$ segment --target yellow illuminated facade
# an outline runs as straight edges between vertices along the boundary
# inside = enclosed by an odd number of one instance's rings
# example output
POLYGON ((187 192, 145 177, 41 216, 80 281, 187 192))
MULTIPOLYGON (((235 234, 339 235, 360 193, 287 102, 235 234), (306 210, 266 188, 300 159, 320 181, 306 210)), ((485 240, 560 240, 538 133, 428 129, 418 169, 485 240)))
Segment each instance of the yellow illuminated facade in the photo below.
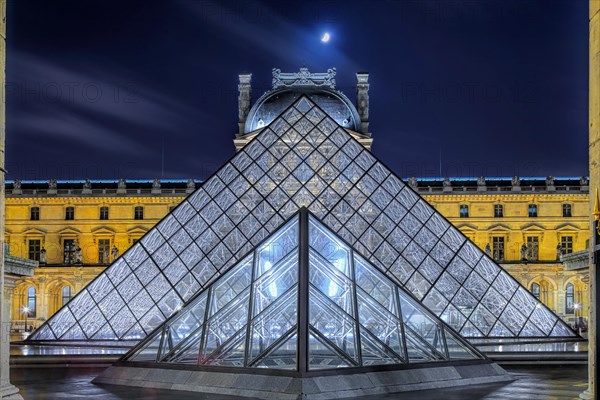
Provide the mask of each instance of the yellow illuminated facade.
MULTIPOLYGON (((193 190, 194 182, 176 181, 165 183, 147 182, 110 184, 96 183, 75 187, 72 183, 46 184, 20 182, 7 184, 6 215, 6 239, 14 256, 39 260, 40 264, 33 275, 17 281, 14 288, 12 319, 23 325, 25 307, 29 307, 28 325, 38 326, 91 281, 117 256, 123 253, 193 190)), ((585 182, 573 179, 551 186, 545 181, 536 181, 515 190, 510 181, 488 182, 487 187, 472 181, 412 180, 408 183, 475 243, 494 258, 524 286, 528 288, 556 313, 568 320, 587 313, 588 268, 570 268, 567 261, 583 250, 587 267, 588 211, 588 192, 585 182)))

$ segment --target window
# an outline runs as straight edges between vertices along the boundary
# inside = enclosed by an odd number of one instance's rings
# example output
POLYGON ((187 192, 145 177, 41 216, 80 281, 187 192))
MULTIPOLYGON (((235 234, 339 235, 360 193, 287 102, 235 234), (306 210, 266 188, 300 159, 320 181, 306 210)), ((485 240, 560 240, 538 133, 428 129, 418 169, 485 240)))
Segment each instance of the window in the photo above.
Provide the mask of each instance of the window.
POLYGON ((571 236, 561 236, 561 245, 563 253, 564 254, 569 254, 573 252, 573 237, 571 236))
POLYGON ((537 217, 538 215, 538 208, 536 204, 530 204, 528 207, 528 216, 531 217, 537 217))
POLYGON ((102 206, 104 207, 100 207, 100 211, 99 218, 101 220, 108 220, 109 218, 109 208, 106 206, 102 206))
POLYGON ((460 205, 459 208, 459 212, 460 218, 468 218, 469 216, 469 209, 468 205, 460 205))
POLYGON ((492 253, 493 259, 497 261, 501 261, 504 260, 504 237, 496 236, 492 238, 492 253))
POLYGON ((41 240, 37 239, 33 239, 28 241, 28 258, 32 260, 40 261, 41 247, 41 240))
POLYGON ((541 296, 540 289, 540 285, 537 283, 532 283, 531 286, 531 292, 536 299, 540 300, 540 294, 541 296))
POLYGON ((143 220, 144 218, 144 208, 141 206, 136 206, 134 210, 134 219, 137 220, 143 220))
POLYGON ((526 236, 527 251, 526 256, 528 261, 536 261, 538 260, 539 238, 538 236, 528 236, 527 238, 526 236))
POLYGON ((572 217, 572 208, 571 204, 563 204, 562 207, 562 213, 563 217, 572 217))
POLYGON ((36 292, 35 287, 31 286, 27 289, 27 310, 28 308, 27 316, 30 317, 35 317, 36 315, 36 292))
POLYGON ((65 220, 74 220, 74 211, 75 213, 74 207, 66 207, 65 210, 65 220))
POLYGON ((98 260, 99 264, 109 264, 110 262, 110 239, 99 239, 98 242, 98 260))
POLYGON ((503 216, 503 205, 501 204, 498 204, 494 205, 494 217, 497 218, 502 218, 503 216))
POLYGON ((39 207, 31 207, 30 210, 30 220, 39 220, 40 216, 40 211, 39 207))
POLYGON ((64 261, 65 264, 75 264, 76 262, 76 243, 74 239, 65 239, 63 243, 63 247, 64 261))
POLYGON ((63 286, 61 292, 62 301, 61 305, 63 306, 67 304, 71 298, 72 295, 70 286, 63 286))
POLYGON ((575 310, 574 291, 574 284, 570 283, 566 285, 565 294, 565 298, 566 304, 565 313, 568 314, 574 314, 575 310))

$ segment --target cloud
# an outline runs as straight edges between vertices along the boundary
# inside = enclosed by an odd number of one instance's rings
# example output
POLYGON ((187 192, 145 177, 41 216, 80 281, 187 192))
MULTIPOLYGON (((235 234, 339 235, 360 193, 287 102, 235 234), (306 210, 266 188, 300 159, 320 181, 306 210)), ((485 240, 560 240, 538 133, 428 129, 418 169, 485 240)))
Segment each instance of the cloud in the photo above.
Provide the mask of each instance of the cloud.
MULTIPOLYGON (((10 55, 7 88, 7 106, 11 111, 7 122, 12 130, 9 134, 24 135, 31 139, 50 137, 65 141, 65 145, 83 145, 118 153, 139 154, 150 150, 148 137, 144 134, 152 132, 156 138, 161 134, 180 135, 183 126, 189 127, 198 114, 196 110, 149 87, 142 87, 124 74, 84 74, 82 68, 70 69, 54 62, 14 50, 10 55)), ((114 72, 113 68, 105 69, 114 72)))

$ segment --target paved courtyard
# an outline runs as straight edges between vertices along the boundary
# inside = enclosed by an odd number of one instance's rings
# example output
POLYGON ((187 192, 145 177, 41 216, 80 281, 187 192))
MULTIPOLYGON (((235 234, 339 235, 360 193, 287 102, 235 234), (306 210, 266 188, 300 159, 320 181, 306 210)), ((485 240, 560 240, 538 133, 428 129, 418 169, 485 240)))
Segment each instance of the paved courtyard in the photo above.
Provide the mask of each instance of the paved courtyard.
MULTIPOLYGON (((196 393, 164 391, 165 390, 135 388, 92 384, 91 380, 104 368, 93 368, 78 367, 74 368, 16 368, 11 371, 12 382, 19 387, 25 400, 70 400, 75 399, 98 400, 167 400, 171 399, 184 400, 198 399, 215 400, 240 399, 235 397, 225 396, 204 395, 196 393)), ((503 384, 480 385, 443 390, 443 400, 498 399, 525 399, 529 400, 546 399, 575 399, 587 386, 587 366, 567 366, 515 367, 505 368, 516 378, 514 382, 503 384)), ((440 400, 440 390, 369 397, 373 399, 440 400)))

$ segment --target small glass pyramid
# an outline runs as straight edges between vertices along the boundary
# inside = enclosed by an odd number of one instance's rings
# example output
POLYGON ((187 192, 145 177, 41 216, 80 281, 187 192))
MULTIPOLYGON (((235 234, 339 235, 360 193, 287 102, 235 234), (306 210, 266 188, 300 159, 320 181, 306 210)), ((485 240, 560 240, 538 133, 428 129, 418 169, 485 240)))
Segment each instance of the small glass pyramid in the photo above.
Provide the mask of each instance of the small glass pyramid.
POLYGON ((483 358, 481 354, 398 285, 384 275, 304 208, 209 286, 203 290, 124 357, 123 361, 278 369, 298 371, 313 371, 339 368, 483 358))
MULTIPOLYGON (((557 338, 577 336, 573 330, 470 241, 307 97, 302 96, 263 130, 227 163, 101 274, 31 335, 28 341, 140 341, 172 315, 194 295, 242 260, 247 253, 302 207, 306 207, 332 231, 351 245, 384 275, 409 292, 432 312, 465 337, 557 338)), ((327 342, 316 331, 311 333, 324 350, 327 342)), ((331 278, 342 288, 345 283, 342 275, 331 278)), ((327 307, 327 302, 320 304, 317 300, 314 307, 327 307)))

